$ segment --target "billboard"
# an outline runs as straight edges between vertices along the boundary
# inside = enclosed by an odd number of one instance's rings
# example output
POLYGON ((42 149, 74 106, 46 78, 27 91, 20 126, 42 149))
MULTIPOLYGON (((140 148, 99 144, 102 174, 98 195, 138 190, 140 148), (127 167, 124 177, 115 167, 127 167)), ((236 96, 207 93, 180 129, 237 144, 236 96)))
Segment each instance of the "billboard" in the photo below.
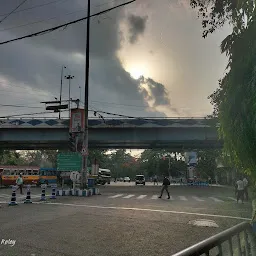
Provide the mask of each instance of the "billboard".
POLYGON ((82 132, 84 129, 84 110, 82 109, 72 109, 71 111, 70 128, 70 130, 69 128, 70 133, 82 132))
POLYGON ((188 165, 193 165, 194 167, 197 163, 197 152, 185 152, 184 157, 185 155, 185 160, 188 165))

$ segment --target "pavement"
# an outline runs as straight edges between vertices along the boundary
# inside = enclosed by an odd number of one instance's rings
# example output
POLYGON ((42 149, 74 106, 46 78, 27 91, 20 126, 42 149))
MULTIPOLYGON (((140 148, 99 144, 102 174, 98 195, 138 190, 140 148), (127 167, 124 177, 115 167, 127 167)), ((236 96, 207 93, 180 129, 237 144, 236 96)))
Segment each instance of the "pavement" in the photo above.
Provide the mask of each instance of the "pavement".
MULTIPOLYGON (((251 202, 236 204, 233 189, 225 187, 190 187, 178 185, 170 186, 171 200, 166 199, 166 193, 160 200, 158 197, 161 186, 155 186, 150 183, 145 186, 136 186, 130 183, 104 185, 100 187, 101 195, 89 197, 59 197, 53 201, 49 199, 45 202, 40 202, 40 188, 31 188, 33 204, 22 204, 25 196, 17 194, 18 206, 8 206, 12 189, 0 189, 0 255, 9 256, 23 255, 46 256, 58 255, 62 256, 103 255, 143 255, 170 255, 239 223, 243 221, 249 221, 251 217, 251 202), (202 219, 214 221, 216 227, 201 227, 190 225, 191 221, 202 219), (9 245, 1 244, 3 239, 9 241, 9 245)), ((51 192, 49 187, 47 191, 48 199, 51 192)))

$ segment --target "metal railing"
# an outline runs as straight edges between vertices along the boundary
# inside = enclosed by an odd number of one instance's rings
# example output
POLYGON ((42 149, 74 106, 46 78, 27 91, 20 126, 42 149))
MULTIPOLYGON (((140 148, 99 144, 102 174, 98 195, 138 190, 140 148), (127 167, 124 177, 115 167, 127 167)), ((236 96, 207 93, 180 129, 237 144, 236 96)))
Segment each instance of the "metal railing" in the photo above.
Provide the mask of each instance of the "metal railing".
MULTIPOLYGON (((111 120, 116 119, 121 120, 141 119, 145 119, 162 120, 214 120, 214 119, 206 117, 135 117, 131 118, 123 117, 104 117, 105 120, 111 120)), ((14 117, 4 118, 0 118, 0 120, 15 120, 34 119, 48 119, 65 120, 69 120, 69 117, 61 117, 61 119, 60 119, 57 117, 51 117, 47 116, 43 117, 30 116, 18 117, 12 116, 14 117)), ((89 117, 89 119, 100 119, 102 118, 96 117, 89 117)))
POLYGON ((243 222, 218 234, 213 236, 186 249, 173 255, 174 256, 198 256, 202 255, 211 256, 211 255, 218 256, 225 256, 229 255, 231 256, 235 255, 240 256, 256 256, 256 245, 255 234, 253 234, 252 227, 248 222, 243 222))

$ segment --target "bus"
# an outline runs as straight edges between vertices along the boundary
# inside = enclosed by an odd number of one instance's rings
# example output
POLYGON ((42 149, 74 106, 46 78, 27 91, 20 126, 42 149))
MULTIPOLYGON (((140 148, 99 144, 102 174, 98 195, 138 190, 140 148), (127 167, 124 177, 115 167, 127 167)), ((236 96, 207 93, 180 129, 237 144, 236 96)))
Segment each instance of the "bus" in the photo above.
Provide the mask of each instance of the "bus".
POLYGON ((57 169, 55 168, 40 168, 39 173, 39 184, 56 184, 57 182, 57 169))
POLYGON ((30 184, 30 185, 34 184, 38 185, 39 183, 39 166, 0 166, 0 182, 1 186, 6 186, 15 185, 16 183, 16 181, 19 175, 22 174, 23 182, 26 186, 26 184, 30 184))

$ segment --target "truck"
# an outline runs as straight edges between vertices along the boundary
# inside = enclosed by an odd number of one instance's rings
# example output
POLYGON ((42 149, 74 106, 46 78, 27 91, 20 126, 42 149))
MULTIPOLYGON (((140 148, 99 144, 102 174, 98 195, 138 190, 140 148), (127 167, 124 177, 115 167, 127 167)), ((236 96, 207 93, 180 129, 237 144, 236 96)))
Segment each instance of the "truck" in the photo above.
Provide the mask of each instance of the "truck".
POLYGON ((96 184, 98 184, 105 185, 106 183, 110 184, 111 176, 111 171, 109 169, 105 169, 99 168, 98 175, 91 175, 88 177, 93 178, 96 180, 96 184))

